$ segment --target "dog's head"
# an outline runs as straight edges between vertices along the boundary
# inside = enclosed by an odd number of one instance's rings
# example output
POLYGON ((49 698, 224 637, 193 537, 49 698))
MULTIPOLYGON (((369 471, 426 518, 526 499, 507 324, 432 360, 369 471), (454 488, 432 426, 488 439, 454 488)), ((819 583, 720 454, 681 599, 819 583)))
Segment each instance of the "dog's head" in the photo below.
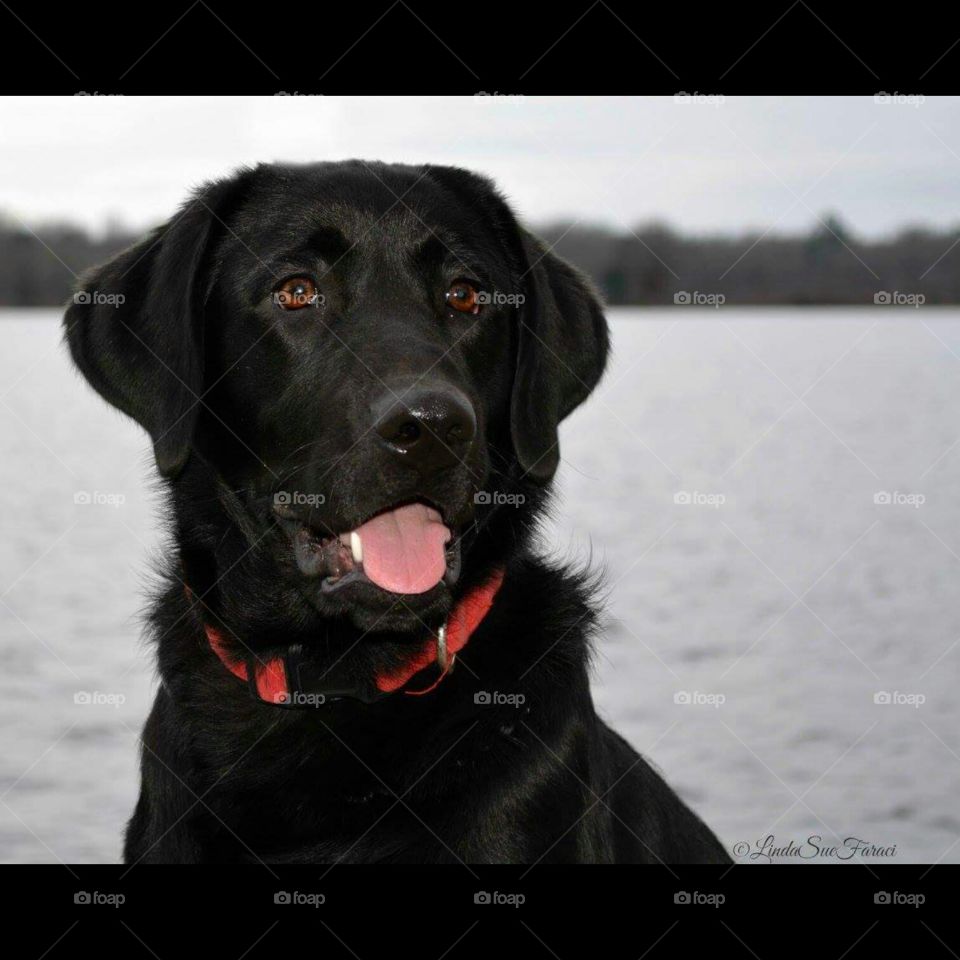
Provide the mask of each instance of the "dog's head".
POLYGON ((223 512, 244 532, 257 577, 323 616, 348 616, 362 629, 412 630, 447 611, 459 584, 479 577, 515 549, 559 462, 557 425, 589 394, 603 372, 608 335, 598 300, 586 280, 522 228, 488 180, 457 168, 356 162, 262 166, 204 186, 167 224, 86 277, 65 321, 72 357, 94 388, 150 432, 159 471, 175 489, 198 489, 189 477, 212 477, 223 512))

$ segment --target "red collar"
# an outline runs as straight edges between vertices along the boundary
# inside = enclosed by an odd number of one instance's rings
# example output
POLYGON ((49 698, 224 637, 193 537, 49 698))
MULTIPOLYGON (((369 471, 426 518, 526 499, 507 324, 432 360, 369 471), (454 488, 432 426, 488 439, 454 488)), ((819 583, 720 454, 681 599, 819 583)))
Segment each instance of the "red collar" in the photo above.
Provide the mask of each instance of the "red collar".
POLYGON ((411 658, 396 668, 378 673, 374 678, 375 690, 365 691, 336 685, 323 674, 318 678, 309 677, 309 665, 301 659, 302 649, 297 645, 283 655, 265 661, 252 657, 239 661, 232 656, 222 633, 208 623, 204 628, 210 647, 227 669, 237 677, 247 682, 259 699, 273 704, 291 706, 322 703, 326 700, 344 697, 370 702, 403 688, 420 672, 435 666, 441 672, 427 687, 402 691, 410 695, 420 695, 432 691, 452 669, 455 656, 466 644, 487 615, 503 582, 504 570, 498 569, 486 582, 473 588, 456 604, 439 636, 427 640, 411 658), (443 635, 445 631, 446 664, 441 663, 438 654, 443 658, 443 635))

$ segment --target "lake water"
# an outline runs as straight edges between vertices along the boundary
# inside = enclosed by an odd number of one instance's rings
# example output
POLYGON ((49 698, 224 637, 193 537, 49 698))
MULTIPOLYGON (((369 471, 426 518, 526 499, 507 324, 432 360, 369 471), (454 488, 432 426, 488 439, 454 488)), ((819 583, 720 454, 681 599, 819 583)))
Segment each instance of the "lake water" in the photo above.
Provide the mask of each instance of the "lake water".
MULTIPOLYGON (((608 593, 604 635, 597 647, 595 693, 598 710, 656 765, 729 846, 773 835, 778 847, 819 834, 825 847, 851 837, 892 851, 883 858, 895 862, 960 862, 960 708, 956 692, 960 650, 960 310, 694 308, 611 310, 615 359, 600 390, 563 426, 556 516, 544 531, 545 549, 557 556, 604 566, 608 593)), ((0 359, 3 543, 0 561, 0 860, 18 862, 116 861, 137 790, 137 736, 157 683, 149 650, 137 639, 152 563, 159 551, 158 506, 146 436, 97 398, 68 366, 53 311, 0 311, 4 338, 0 359)))

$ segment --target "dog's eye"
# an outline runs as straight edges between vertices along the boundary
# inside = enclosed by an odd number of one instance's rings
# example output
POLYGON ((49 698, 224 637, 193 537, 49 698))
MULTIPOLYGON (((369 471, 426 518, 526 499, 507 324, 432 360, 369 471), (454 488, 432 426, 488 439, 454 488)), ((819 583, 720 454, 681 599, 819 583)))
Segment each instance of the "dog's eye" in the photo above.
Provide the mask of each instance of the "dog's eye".
POLYGON ((320 296, 314 281, 308 277, 300 276, 287 279, 274 290, 274 302, 283 310, 298 310, 308 306, 317 305, 320 301, 320 296))
POLYGON ((470 283, 465 281, 457 281, 450 286, 445 296, 448 306, 460 313, 473 314, 479 314, 481 307, 479 291, 470 283))

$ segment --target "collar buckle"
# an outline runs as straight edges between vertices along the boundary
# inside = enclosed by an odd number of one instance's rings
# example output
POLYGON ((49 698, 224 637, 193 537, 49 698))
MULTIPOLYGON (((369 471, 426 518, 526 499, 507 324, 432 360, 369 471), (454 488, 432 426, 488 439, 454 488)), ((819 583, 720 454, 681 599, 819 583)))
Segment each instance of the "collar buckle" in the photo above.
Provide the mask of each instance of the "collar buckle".
POLYGON ((452 672, 456 661, 456 653, 451 654, 448 649, 447 640, 447 624, 443 623, 438 629, 436 633, 436 654, 437 662, 442 673, 445 674, 452 672))

